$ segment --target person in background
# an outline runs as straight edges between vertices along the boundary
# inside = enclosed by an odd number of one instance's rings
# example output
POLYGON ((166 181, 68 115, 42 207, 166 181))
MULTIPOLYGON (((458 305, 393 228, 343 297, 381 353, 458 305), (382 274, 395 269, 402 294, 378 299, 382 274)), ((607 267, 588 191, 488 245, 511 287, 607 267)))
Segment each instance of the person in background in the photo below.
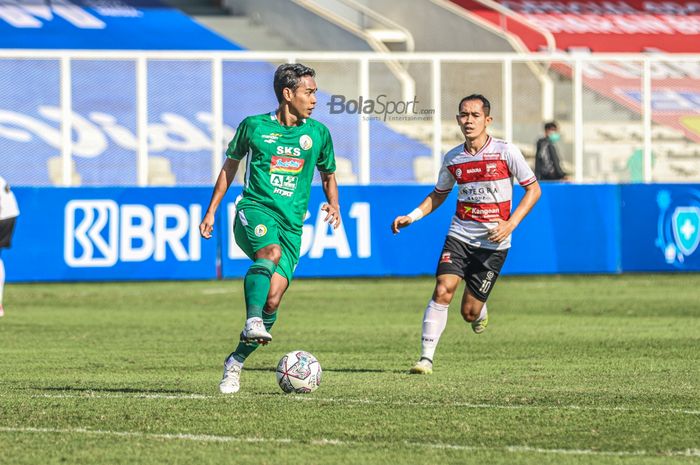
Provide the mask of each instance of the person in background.
MULTIPOLYGON (((11 240, 13 235, 16 219, 19 214, 19 208, 15 196, 6 180, 0 176, 0 254, 2 249, 11 247, 11 240)), ((0 257, 0 317, 4 316, 3 300, 5 279, 5 269, 1 254, 0 257)))
POLYGON ((535 173, 537 179, 547 181, 566 180, 568 176, 561 167, 559 154, 556 144, 560 139, 560 135, 558 126, 556 122, 552 121, 544 124, 545 135, 537 141, 536 150, 535 173))

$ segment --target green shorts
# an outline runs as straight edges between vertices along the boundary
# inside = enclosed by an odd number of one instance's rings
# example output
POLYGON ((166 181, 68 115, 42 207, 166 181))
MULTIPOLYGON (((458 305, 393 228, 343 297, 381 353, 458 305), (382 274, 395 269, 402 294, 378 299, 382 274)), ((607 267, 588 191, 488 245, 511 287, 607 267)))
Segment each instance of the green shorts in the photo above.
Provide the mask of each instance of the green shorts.
POLYGON ((285 230, 279 226, 279 221, 262 209, 247 206, 237 211, 234 226, 234 236, 237 244, 250 259, 255 260, 255 253, 264 247, 273 244, 278 244, 281 248, 281 258, 275 270, 290 283, 299 260, 299 254, 301 246, 301 232, 295 233, 285 230))

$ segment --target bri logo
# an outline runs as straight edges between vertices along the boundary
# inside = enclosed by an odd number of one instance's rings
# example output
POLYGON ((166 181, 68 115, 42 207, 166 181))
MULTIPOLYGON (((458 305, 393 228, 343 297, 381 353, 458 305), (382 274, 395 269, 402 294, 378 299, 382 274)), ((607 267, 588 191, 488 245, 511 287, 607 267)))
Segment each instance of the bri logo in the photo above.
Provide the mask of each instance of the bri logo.
POLYGON ((674 197, 666 190, 660 190, 657 195, 657 202, 660 212, 657 225, 657 233, 656 246, 660 248, 667 263, 683 269, 685 263, 694 253, 700 243, 700 192, 693 190, 688 191, 674 197))
POLYGON ((198 226, 202 208, 197 204, 190 204, 188 209, 178 204, 157 204, 152 208, 139 204, 128 204, 118 205, 115 201, 106 199, 70 200, 64 209, 64 261, 71 268, 90 267, 111 267, 119 262, 141 262, 152 259, 158 262, 165 261, 170 254, 178 261, 199 261, 201 257, 201 247, 198 226))

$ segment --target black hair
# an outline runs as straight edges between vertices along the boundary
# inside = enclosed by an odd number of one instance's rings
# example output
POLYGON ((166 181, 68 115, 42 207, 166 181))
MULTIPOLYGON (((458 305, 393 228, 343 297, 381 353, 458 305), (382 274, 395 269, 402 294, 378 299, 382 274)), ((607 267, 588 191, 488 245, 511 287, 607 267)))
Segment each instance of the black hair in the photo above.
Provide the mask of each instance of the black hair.
POLYGON ((558 129, 558 125, 557 124, 555 121, 552 121, 545 123, 544 128, 545 131, 553 130, 557 130, 558 129))
POLYGON ((489 116, 490 114, 491 105, 488 99, 484 96, 480 94, 471 94, 461 99, 458 108, 458 112, 460 111, 462 106, 463 102, 473 100, 481 100, 483 107, 485 116, 489 116))
POLYGON ((293 64, 283 64, 278 67, 274 75, 274 91, 279 103, 283 101, 283 88, 289 88, 294 92, 300 84, 301 78, 305 76, 309 76, 313 78, 315 75, 315 70, 302 64, 297 63, 293 64))

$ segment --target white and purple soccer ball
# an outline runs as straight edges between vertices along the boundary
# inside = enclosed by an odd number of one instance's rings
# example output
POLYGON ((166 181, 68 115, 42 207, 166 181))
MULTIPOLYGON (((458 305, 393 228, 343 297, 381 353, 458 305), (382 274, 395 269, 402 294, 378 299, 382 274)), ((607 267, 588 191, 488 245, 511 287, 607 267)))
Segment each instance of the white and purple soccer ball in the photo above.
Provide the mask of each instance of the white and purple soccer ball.
POLYGON ((320 364, 314 356, 306 351, 297 350, 288 353, 282 357, 278 364, 276 371, 277 382, 283 391, 287 393, 309 393, 315 391, 319 386, 321 381, 322 371, 320 364))

